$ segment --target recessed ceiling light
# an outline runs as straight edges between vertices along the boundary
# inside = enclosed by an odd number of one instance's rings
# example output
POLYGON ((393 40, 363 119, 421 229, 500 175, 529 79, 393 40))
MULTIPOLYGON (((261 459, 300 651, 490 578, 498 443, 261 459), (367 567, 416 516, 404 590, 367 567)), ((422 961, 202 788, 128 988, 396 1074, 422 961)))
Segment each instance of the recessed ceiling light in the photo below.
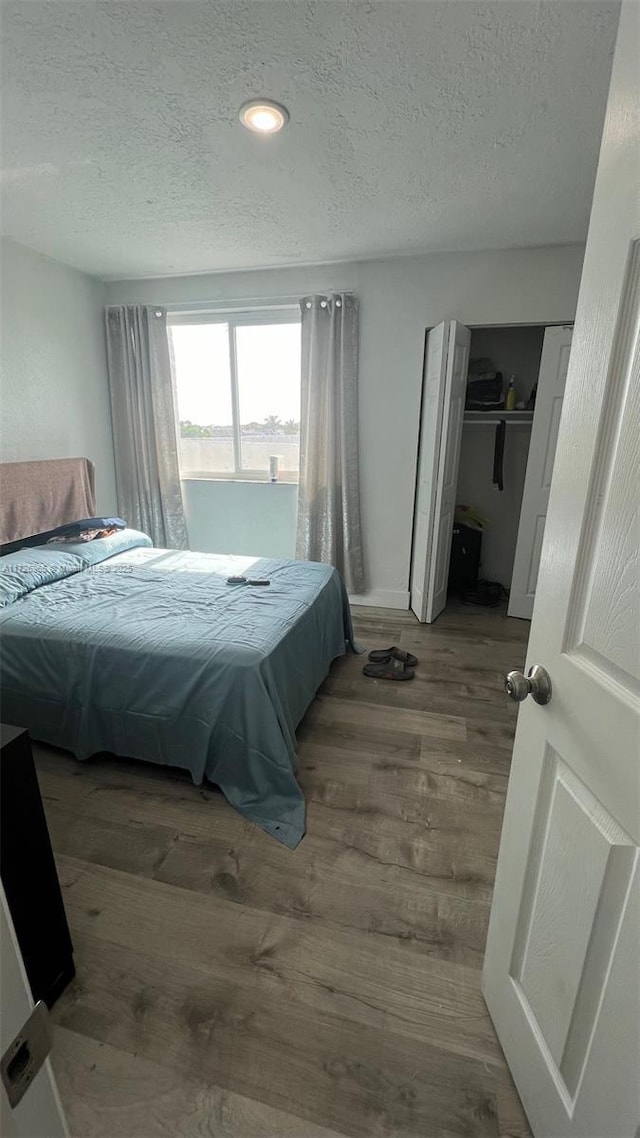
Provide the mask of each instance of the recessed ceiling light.
POLYGON ((278 132, 285 126, 289 119, 289 113, 285 107, 271 100, 257 99, 245 103, 241 108, 239 114, 240 119, 244 126, 255 132, 265 134, 273 134, 278 132))

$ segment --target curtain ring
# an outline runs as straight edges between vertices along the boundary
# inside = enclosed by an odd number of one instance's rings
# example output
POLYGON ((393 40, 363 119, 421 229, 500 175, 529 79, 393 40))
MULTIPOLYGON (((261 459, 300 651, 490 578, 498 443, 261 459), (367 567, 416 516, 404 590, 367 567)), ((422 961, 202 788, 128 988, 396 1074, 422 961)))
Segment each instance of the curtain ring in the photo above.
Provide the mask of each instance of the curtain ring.
POLYGON ((307 301, 305 305, 305 306, 307 309, 311 309, 312 305, 312 303, 311 301, 307 301))
POLYGON ((322 299, 320 303, 322 308, 327 308, 327 303, 326 299, 322 299))

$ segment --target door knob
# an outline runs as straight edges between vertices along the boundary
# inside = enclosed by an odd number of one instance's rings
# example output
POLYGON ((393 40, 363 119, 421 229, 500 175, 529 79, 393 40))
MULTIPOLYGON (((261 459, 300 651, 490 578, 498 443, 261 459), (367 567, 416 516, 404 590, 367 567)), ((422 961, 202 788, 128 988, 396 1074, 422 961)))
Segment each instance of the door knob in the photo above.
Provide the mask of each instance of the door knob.
POLYGON ((545 668, 539 665, 535 665, 530 668, 527 676, 518 671, 510 671, 505 678, 504 687, 507 694, 517 702, 523 702, 530 694, 536 703, 543 705, 548 704, 552 697, 552 687, 550 678, 545 668))

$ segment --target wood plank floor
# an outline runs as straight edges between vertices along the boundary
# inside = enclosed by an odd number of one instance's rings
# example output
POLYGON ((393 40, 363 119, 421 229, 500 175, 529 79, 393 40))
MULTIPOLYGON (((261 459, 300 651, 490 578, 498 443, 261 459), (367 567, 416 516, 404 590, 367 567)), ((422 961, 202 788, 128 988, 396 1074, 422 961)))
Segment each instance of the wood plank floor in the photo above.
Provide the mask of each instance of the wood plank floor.
POLYGON ((54 1067, 74 1138, 346 1138, 525 1138, 530 1133, 480 993, 480 974, 515 722, 515 708, 500 691, 503 672, 523 665, 529 625, 498 613, 449 608, 432 627, 420 626, 410 613, 355 608, 357 635, 366 648, 399 643, 420 657, 416 679, 407 685, 365 679, 361 657, 337 661, 299 730, 300 777, 308 802, 308 834, 295 852, 288 851, 235 813, 214 787, 193 788, 188 776, 138 763, 101 759, 80 764, 60 751, 38 746, 37 766, 76 950, 77 980, 55 1006, 54 1067))

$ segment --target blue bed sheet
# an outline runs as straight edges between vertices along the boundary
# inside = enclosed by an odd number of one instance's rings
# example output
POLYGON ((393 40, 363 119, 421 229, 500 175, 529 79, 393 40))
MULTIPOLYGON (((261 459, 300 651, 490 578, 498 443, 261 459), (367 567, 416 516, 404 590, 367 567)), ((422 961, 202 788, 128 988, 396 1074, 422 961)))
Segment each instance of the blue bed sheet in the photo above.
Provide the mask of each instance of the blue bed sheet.
POLYGON ((297 845, 305 831, 305 800, 296 778, 295 729, 336 657, 342 655, 353 636, 347 596, 341 577, 332 567, 316 563, 210 555, 154 549, 145 535, 127 530, 99 541, 23 551, 0 560, 0 589, 5 578, 5 605, 0 611, 0 658, 3 720, 28 726, 33 737, 67 749, 83 760, 100 751, 186 768, 196 784, 207 778, 218 785, 232 805, 291 849, 297 845), (230 574, 270 579, 269 587, 227 585, 230 574))

